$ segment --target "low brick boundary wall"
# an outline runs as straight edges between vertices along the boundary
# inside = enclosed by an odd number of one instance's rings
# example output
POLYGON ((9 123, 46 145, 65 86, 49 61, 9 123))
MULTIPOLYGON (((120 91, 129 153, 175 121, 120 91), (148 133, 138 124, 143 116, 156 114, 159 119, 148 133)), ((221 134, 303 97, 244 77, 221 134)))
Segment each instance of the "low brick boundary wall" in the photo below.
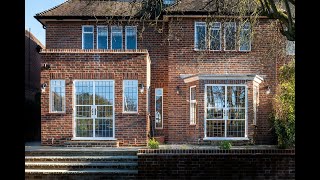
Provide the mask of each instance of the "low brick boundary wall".
POLYGON ((140 149, 138 152, 138 179, 196 179, 200 178, 215 179, 295 179, 295 150, 267 149, 234 149, 230 150, 210 149, 140 149))

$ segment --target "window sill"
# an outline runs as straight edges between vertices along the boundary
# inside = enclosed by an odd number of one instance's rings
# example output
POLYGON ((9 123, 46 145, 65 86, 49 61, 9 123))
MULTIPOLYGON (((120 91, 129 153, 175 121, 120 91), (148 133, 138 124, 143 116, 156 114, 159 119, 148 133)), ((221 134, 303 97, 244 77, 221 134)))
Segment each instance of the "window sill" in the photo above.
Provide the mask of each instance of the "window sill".
POLYGON ((49 112, 49 114, 66 114, 66 112, 49 112))
POLYGON ((100 138, 86 137, 74 137, 70 139, 73 140, 118 140, 115 138, 111 138, 113 137, 109 138, 100 138))
POLYGON ((139 115, 139 113, 137 112, 122 112, 122 114, 129 115, 139 115))
POLYGON ((188 124, 191 126, 196 126, 196 124, 188 124))
POLYGON ((231 138, 223 137, 206 137, 202 139, 205 140, 249 140, 249 138, 247 137, 229 137, 231 138))

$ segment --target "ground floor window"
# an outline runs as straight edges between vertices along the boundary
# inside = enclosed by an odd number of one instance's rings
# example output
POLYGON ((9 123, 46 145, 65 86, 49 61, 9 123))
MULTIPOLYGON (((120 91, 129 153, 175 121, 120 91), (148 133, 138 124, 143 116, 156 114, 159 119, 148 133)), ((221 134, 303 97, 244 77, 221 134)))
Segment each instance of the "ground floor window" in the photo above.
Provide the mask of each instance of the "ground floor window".
POLYGON ((196 86, 192 86, 191 88, 190 86, 190 125, 192 125, 196 124, 196 86))
POLYGON ((245 85, 224 85, 206 84, 205 87, 205 138, 240 138, 246 137, 247 119, 247 89, 245 85))
POLYGON ((86 139, 99 139, 114 138, 114 80, 75 80, 74 85, 74 98, 75 106, 74 110, 75 120, 75 138, 86 139))
POLYGON ((158 130, 159 129, 163 128, 163 89, 161 88, 156 88, 155 91, 155 126, 158 130))

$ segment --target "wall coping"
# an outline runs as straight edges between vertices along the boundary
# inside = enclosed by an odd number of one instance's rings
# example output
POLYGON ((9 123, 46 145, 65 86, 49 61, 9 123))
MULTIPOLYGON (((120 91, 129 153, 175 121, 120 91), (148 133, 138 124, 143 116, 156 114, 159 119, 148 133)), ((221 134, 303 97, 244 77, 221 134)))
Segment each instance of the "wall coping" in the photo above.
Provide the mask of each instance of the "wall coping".
POLYGON ((232 149, 228 150, 216 149, 139 149, 138 151, 138 155, 168 155, 172 154, 179 155, 191 155, 200 154, 225 155, 275 155, 295 155, 295 149, 232 149))
POLYGON ((143 49, 127 50, 123 49, 119 50, 103 49, 41 49, 40 53, 85 53, 83 54, 92 53, 112 54, 148 54, 148 50, 147 49, 143 49))

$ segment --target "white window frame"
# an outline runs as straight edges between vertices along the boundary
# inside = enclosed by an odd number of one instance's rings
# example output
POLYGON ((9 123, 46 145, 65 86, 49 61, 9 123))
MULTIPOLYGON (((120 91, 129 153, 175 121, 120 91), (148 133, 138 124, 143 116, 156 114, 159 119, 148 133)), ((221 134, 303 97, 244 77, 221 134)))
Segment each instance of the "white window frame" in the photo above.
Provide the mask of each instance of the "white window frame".
POLYGON ((133 80, 129 79, 125 79, 127 80, 123 80, 123 90, 122 97, 123 95, 122 102, 123 102, 122 105, 123 103, 122 113, 128 113, 126 114, 134 113, 136 113, 134 114, 138 113, 139 109, 139 92, 138 85, 139 87, 138 82, 138 80, 135 80, 131 79, 133 80), (136 86, 137 90, 136 96, 137 98, 137 110, 135 111, 125 111, 125 82, 127 81, 136 81, 137 83, 137 88, 136 86))
POLYGON ((65 80, 61 79, 51 79, 50 82, 49 97, 49 112, 52 113, 65 113, 66 111, 66 87, 65 80), (52 83, 52 81, 63 81, 64 85, 65 90, 64 88, 65 97, 62 103, 63 103, 64 107, 62 111, 53 111, 53 106, 54 108, 53 103, 52 94, 52 90, 51 90, 53 86, 52 83))
POLYGON ((127 51, 127 32, 128 28, 134 28, 136 33, 135 38, 135 43, 136 41, 135 45, 135 49, 137 49, 137 26, 125 26, 125 48, 127 51))
POLYGON ((249 28, 247 29, 244 28, 244 25, 241 27, 239 37, 239 51, 242 52, 247 52, 251 51, 251 33, 250 35, 251 31, 251 26, 250 22, 245 22, 246 25, 248 23, 249 24, 249 28), (240 42, 241 44, 241 31, 249 31, 249 50, 240 50, 241 46, 240 42))
POLYGON ((92 37, 93 41, 93 43, 92 41, 93 45, 92 49, 94 49, 94 26, 92 25, 83 25, 82 28, 82 49, 84 49, 84 34, 89 34, 90 33, 91 35, 91 32, 84 32, 84 28, 87 27, 92 27, 92 33, 93 39, 92 37))
POLYGON ((110 49, 115 50, 120 50, 118 49, 113 49, 112 40, 113 42, 113 32, 114 34, 113 30, 114 28, 119 27, 121 28, 121 49, 123 49, 123 27, 121 26, 111 26, 111 30, 110 41, 110 49))
MULTIPOLYGON (((189 98, 190 102, 189 109, 190 113, 189 111, 190 119, 190 125, 196 125, 197 119, 197 111, 196 113, 197 109, 197 101, 195 97, 195 100, 191 100, 191 92, 192 88, 195 88, 197 87, 195 86, 191 86, 190 89, 189 98), (195 104, 196 107, 196 111, 194 113, 195 118, 193 122, 191 118, 193 117, 191 113, 191 104, 195 104)), ((196 91, 196 88, 195 90, 196 95, 197 95, 196 91)))
MULTIPOLYGON (((115 90, 115 80, 105 79, 98 79, 100 80, 94 79, 76 79, 78 80, 73 80, 73 101, 72 99, 73 105, 73 126, 72 124, 73 128, 72 132, 73 134, 72 140, 117 140, 117 138, 115 138, 115 130, 116 132, 115 125, 115 95, 116 97, 115 90), (113 113, 113 137, 76 137, 76 115, 75 117, 76 111, 76 89, 76 82, 80 82, 82 81, 94 81, 92 82, 99 81, 109 81, 113 83, 113 93, 114 91, 113 98, 113 109, 112 107, 113 113)), ((95 84, 93 87, 93 91, 95 94, 95 84)), ((93 126, 95 126, 95 121, 93 121, 93 126)), ((93 99, 94 102, 96 100, 94 99, 93 99)), ((95 134, 95 131, 92 132, 95 134)), ((95 98, 95 96, 93 97, 95 98)))
POLYGON ((155 129, 163 129, 163 88, 155 88, 155 129), (162 93, 161 97, 162 95, 162 103, 161 101, 162 105, 161 109, 162 107, 161 121, 162 119, 161 123, 162 121, 161 127, 157 127, 156 124, 156 97, 160 95, 157 95, 156 93, 157 89, 161 89, 162 93))
MULTIPOLYGON (((249 140, 248 135, 248 86, 245 84, 205 84, 204 95, 204 136, 203 140, 249 140), (244 86, 245 88, 245 96, 246 94, 245 103, 245 137, 207 137, 206 134, 207 128, 206 130, 207 114, 207 106, 206 108, 207 102, 207 86, 226 86, 224 87, 231 86, 244 86)), ((225 96, 227 92, 227 88, 225 88, 225 96)))
POLYGON ((237 29, 236 22, 225 22, 224 25, 224 51, 237 51, 237 46, 236 48, 237 44, 237 31, 236 27, 237 29), (227 24, 234 24, 235 30, 235 36, 234 34, 235 38, 235 49, 233 50, 226 50, 226 30, 227 24))
POLYGON ((258 108, 259 104, 259 86, 257 85, 253 85, 253 115, 254 113, 253 121, 253 125, 256 125, 257 123, 258 108))
POLYGON ((222 30, 221 26, 221 22, 214 22, 213 21, 212 26, 210 30, 210 37, 209 41, 210 45, 209 50, 212 51, 221 51, 222 47, 221 48, 222 44, 222 40, 221 42, 222 38, 222 35, 221 28, 222 30), (219 42, 220 40, 220 46, 218 50, 211 49, 211 41, 212 35, 211 37, 212 33, 213 30, 219 30, 219 35, 220 37, 219 42), (215 23, 219 23, 220 27, 219 28, 215 28, 214 25, 215 23))
POLYGON ((194 28, 194 50, 197 51, 203 51, 207 50, 207 23, 205 22, 201 22, 195 21, 194 28), (196 29, 197 26, 204 26, 205 28, 205 47, 204 49, 200 49, 196 47, 197 37, 197 29, 196 31, 197 27, 196 29))
POLYGON ((97 49, 102 49, 100 48, 99 47, 99 28, 106 28, 107 38, 106 36, 106 41, 107 45, 106 43, 107 48, 106 49, 110 48, 108 46, 108 26, 97 26, 97 33, 96 37, 97 41, 96 39, 97 42, 96 47, 97 45, 97 49))

